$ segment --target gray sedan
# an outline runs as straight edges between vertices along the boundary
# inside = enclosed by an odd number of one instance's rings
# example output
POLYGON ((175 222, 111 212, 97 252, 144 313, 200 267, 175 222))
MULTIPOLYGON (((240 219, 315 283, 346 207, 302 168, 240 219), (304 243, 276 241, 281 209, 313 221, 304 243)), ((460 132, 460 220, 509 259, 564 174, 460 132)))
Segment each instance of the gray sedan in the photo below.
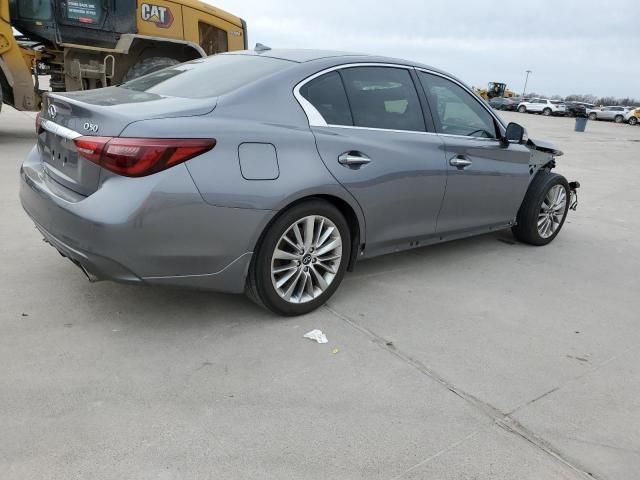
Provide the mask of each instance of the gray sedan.
POLYGON ((507 228, 526 244, 543 245, 552 241, 561 229, 578 185, 551 171, 560 152, 551 145, 527 139, 525 130, 517 124, 506 124, 461 81, 437 69, 408 61, 335 52, 294 50, 278 51, 263 48, 208 57, 162 70, 117 87, 47 96, 37 122, 37 144, 22 164, 20 197, 24 208, 47 241, 94 280, 107 279, 123 282, 181 286, 248 294, 254 301, 283 316, 306 313, 325 303, 357 260, 507 228))

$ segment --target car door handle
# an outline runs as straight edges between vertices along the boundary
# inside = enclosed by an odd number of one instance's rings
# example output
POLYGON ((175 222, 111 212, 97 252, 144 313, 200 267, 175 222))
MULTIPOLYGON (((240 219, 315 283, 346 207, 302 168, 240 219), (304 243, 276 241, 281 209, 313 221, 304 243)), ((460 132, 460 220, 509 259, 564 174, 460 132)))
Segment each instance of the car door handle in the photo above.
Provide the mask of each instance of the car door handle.
POLYGON ((459 169, 463 169, 466 167, 470 166, 473 162, 467 158, 461 155, 459 155, 450 159, 449 163, 450 165, 458 168, 459 169))
POLYGON ((363 153, 354 151, 350 151, 342 154, 338 157, 338 162, 343 165, 348 166, 358 166, 370 163, 371 159, 363 153))

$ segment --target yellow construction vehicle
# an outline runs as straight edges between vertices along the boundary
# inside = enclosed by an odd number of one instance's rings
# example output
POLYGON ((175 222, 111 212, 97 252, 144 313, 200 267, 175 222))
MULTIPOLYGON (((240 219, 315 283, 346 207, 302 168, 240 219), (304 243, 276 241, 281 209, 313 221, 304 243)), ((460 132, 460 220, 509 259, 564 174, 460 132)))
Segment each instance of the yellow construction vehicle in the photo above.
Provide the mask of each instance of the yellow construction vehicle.
POLYGON ((162 68, 193 59, 227 51, 247 49, 247 29, 244 20, 197 0, 0 0, 0 107, 3 101, 19 110, 39 110, 41 101, 38 75, 50 74, 50 88, 54 91, 83 90, 115 85, 162 68), (14 36, 14 27, 23 36, 14 36))
POLYGON ((506 83, 496 82, 489 82, 487 88, 475 89, 477 94, 486 100, 496 97, 501 97, 510 98, 516 96, 515 92, 508 90, 506 83))

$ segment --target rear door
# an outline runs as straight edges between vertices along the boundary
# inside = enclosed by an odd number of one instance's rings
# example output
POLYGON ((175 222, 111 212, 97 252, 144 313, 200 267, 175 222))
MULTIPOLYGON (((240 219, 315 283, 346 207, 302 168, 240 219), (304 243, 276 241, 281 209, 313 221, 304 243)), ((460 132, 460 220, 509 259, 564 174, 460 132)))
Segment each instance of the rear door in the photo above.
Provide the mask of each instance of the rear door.
POLYGON ((378 253, 409 247, 411 242, 435 233, 436 221, 445 190, 446 172, 443 141, 432 132, 428 133, 430 121, 426 123, 413 69, 404 67, 368 65, 347 67, 320 74, 296 89, 298 98, 309 118, 321 158, 334 177, 355 197, 364 212, 367 228, 367 251, 378 253))
POLYGON ((541 112, 544 106, 545 101, 538 99, 536 99, 532 101, 532 105, 530 110, 536 112, 541 112))
POLYGON ((505 226, 514 219, 524 196, 530 177, 529 170, 530 150, 525 146, 514 144, 505 147, 499 140, 501 133, 497 120, 475 95, 460 84, 438 74, 420 71, 418 75, 427 96, 436 130, 445 143, 447 163, 447 181, 446 192, 437 225, 437 233, 453 233, 493 226, 505 226))
POLYGON ((598 115, 600 119, 609 120, 613 119, 614 115, 615 112, 613 111, 612 107, 606 107, 602 109, 602 110, 598 115))

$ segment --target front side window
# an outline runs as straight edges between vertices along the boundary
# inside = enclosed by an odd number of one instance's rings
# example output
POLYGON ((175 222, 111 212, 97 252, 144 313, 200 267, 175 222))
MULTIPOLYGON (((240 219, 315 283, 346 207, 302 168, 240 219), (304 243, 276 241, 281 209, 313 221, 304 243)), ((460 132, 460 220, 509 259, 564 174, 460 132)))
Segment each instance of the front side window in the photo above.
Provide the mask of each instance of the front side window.
POLYGON ((340 71, 344 84, 352 113, 354 126, 362 127, 425 132, 425 125, 422 110, 414 83, 408 70, 400 68, 386 67, 350 67, 340 71))
POLYGON ((203 22, 198 22, 199 38, 199 43, 207 55, 212 55, 228 51, 228 43, 227 32, 221 29, 203 22))
POLYGON ((445 78, 419 71, 418 75, 427 95, 438 133, 464 136, 488 138, 496 138, 496 125, 492 116, 472 95, 459 85, 445 78))
POLYGON ((342 81, 340 75, 336 70, 314 79, 303 85, 300 89, 300 93, 305 99, 311 103, 324 119, 327 124, 332 125, 353 126, 353 122, 349 105, 342 81))

